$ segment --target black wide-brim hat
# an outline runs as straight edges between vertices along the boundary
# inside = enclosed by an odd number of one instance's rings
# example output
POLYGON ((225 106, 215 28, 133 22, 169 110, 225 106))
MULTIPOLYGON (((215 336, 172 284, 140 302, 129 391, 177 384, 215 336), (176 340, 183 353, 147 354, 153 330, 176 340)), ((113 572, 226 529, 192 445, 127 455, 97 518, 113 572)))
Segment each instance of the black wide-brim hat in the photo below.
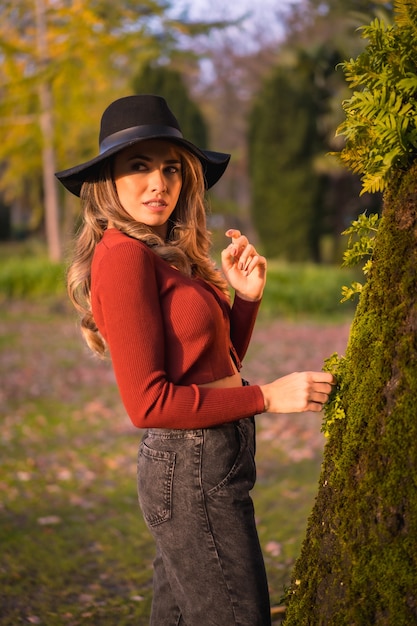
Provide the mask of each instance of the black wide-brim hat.
POLYGON ((72 193, 79 197, 84 181, 94 180, 103 161, 119 152, 125 148, 141 141, 152 139, 163 139, 168 140, 183 147, 196 156, 202 164, 206 189, 212 187, 222 176, 230 160, 230 155, 201 149, 183 137, 178 121, 169 108, 164 98, 154 95, 134 95, 118 99, 108 106, 102 115, 99 139, 99 155, 86 162, 55 174, 62 184, 72 193))

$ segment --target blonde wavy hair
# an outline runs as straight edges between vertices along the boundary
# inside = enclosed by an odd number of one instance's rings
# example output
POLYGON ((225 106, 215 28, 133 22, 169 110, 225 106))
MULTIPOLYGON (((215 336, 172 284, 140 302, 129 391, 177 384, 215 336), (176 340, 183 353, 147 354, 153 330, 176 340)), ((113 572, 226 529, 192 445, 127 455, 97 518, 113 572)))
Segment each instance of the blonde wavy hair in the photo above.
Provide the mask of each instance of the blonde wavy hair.
POLYGON ((125 211, 118 198, 112 174, 112 159, 105 161, 94 181, 84 183, 81 192, 81 200, 83 221, 75 239, 73 257, 67 273, 67 289, 70 299, 79 313, 82 334, 89 348, 99 356, 104 356, 107 350, 106 344, 98 329, 93 317, 91 306, 91 265, 96 245, 101 239, 110 222, 119 230, 129 236, 144 242, 157 254, 184 274, 201 278, 214 284, 229 296, 227 283, 210 258, 211 235, 206 226, 206 210, 204 180, 200 161, 191 153, 178 147, 182 165, 182 186, 177 205, 169 221, 166 242, 146 225, 136 221, 125 211))

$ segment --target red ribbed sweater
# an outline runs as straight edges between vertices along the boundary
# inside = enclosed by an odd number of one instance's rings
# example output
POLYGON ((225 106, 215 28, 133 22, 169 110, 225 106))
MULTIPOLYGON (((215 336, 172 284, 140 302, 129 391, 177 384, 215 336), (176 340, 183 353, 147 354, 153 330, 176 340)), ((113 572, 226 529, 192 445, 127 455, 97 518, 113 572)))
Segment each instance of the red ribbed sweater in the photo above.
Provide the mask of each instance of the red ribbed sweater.
POLYGON ((264 398, 258 385, 230 388, 211 388, 197 386, 234 374, 230 359, 231 353, 239 369, 249 343, 260 302, 249 302, 235 296, 232 308, 220 289, 198 278, 188 278, 157 255, 144 243, 129 237, 115 229, 108 229, 96 247, 92 265, 91 288, 93 317, 109 347, 116 379, 125 408, 134 425, 140 428, 193 428, 208 427, 251 416, 264 411, 264 398))

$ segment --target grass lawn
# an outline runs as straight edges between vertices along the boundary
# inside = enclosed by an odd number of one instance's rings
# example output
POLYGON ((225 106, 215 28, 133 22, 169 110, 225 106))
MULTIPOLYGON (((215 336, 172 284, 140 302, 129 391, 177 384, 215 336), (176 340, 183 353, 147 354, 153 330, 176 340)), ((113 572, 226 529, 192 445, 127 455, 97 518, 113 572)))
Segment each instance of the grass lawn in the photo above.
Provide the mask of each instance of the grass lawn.
MULTIPOLYGON (((147 626, 150 612, 153 545, 138 508, 136 493, 136 455, 141 433, 131 425, 119 400, 110 364, 92 357, 83 346, 72 312, 59 300, 39 302, 8 301, 2 303, 0 314, 0 409, 2 432, 0 448, 0 626, 16 626, 20 624, 116 626, 132 625, 147 626)), ((323 446, 319 416, 310 414, 258 417, 258 483, 254 493, 260 535, 269 576, 272 604, 277 605, 290 578, 292 566, 299 552, 308 516, 316 493, 323 446)), ((255 334, 243 375, 253 382, 262 382, 297 369, 321 368, 323 359, 335 351, 343 353, 349 329, 349 322, 269 321, 260 322, 255 334)))

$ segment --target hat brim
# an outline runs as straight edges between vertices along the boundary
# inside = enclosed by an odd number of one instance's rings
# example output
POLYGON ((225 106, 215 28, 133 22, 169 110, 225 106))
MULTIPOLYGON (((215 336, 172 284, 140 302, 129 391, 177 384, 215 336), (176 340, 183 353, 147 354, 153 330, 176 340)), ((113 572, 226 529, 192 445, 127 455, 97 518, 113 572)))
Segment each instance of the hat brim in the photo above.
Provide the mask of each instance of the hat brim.
POLYGON ((116 154, 125 148, 145 140, 156 139, 164 139, 184 147, 196 156, 200 161, 202 165, 205 182, 205 188, 209 189, 220 179, 227 167, 230 160, 231 155, 229 154, 200 149, 190 142, 182 138, 159 134, 154 136, 148 136, 145 138, 138 138, 121 143, 110 148, 96 157, 86 162, 68 169, 56 172, 55 175, 65 188, 76 196, 80 196, 82 185, 88 180, 94 180, 103 161, 116 154))

